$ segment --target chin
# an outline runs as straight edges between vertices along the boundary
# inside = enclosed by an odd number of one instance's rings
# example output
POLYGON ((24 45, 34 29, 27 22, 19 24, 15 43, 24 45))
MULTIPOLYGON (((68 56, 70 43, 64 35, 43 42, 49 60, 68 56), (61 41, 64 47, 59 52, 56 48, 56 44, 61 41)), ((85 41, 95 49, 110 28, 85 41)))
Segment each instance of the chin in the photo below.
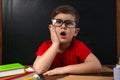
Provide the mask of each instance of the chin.
POLYGON ((70 42, 70 41, 66 39, 62 39, 61 38, 60 43, 66 43, 70 42))
POLYGON ((60 42, 60 43, 64 43, 69 42, 65 39, 61 39, 60 42))

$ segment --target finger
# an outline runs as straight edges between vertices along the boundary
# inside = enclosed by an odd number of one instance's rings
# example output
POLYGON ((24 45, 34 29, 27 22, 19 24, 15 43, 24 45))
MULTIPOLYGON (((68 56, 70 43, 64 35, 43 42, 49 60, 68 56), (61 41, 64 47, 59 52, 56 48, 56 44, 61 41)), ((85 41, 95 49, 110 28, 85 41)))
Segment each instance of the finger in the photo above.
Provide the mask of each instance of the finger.
POLYGON ((55 71, 51 71, 46 75, 55 75, 56 74, 55 71))
POLYGON ((50 29, 52 25, 51 24, 47 27, 50 29))
POLYGON ((42 75, 56 75, 56 72, 54 70, 51 70, 46 72, 42 75))
POLYGON ((48 27, 49 29, 53 29, 54 27, 54 26, 50 24, 48 27))
POLYGON ((51 36, 53 31, 52 29, 52 25, 50 25, 48 26, 51 36))
POLYGON ((47 75, 51 72, 50 71, 46 71, 48 72, 43 73, 43 75, 47 75))
POLYGON ((55 30, 54 26, 50 25, 48 26, 50 27, 48 27, 50 31, 51 32, 55 32, 55 30))

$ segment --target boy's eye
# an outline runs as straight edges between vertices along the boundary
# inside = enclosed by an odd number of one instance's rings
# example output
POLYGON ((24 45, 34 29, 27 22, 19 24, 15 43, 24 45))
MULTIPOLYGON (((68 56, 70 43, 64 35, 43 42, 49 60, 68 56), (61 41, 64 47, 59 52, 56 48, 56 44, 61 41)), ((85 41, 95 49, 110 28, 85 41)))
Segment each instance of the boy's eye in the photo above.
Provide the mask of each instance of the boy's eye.
POLYGON ((67 24, 65 25, 74 25, 74 22, 73 22, 69 20, 68 19, 65 23, 67 24))
POLYGON ((70 21, 66 21, 65 23, 69 25, 70 24, 71 26, 72 22, 70 21))
POLYGON ((55 23, 61 24, 63 21, 59 19, 55 21, 57 22, 55 23))

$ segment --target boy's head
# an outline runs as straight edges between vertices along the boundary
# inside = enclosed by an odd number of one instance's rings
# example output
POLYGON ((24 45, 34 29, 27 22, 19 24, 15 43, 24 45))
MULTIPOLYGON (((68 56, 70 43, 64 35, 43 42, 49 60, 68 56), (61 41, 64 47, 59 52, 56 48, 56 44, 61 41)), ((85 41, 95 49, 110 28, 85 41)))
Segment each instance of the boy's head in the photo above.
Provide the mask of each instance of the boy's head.
POLYGON ((57 9, 56 7, 52 13, 51 19, 52 17, 52 19, 57 15, 61 13, 68 14, 70 14, 75 17, 75 20, 78 26, 80 15, 79 14, 72 6, 68 5, 60 5, 62 6, 58 6, 57 9))
POLYGON ((55 9, 52 14, 52 18, 51 16, 52 20, 52 25, 54 28, 58 37, 59 38, 61 43, 70 43, 72 40, 74 36, 75 38, 80 30, 77 26, 78 25, 79 17, 79 13, 72 7, 68 5, 61 5, 63 6, 59 6, 56 8, 55 9))

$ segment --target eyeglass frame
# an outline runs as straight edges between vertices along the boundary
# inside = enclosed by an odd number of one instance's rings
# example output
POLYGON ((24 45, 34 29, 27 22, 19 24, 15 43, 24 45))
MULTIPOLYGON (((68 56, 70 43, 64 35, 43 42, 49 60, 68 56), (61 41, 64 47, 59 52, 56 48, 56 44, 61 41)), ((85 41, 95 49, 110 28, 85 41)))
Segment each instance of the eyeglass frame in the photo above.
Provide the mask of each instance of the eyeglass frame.
POLYGON ((56 19, 51 19, 52 23, 52 25, 56 27, 61 27, 64 23, 66 27, 69 28, 75 28, 77 26, 77 22, 76 21, 68 20, 56 19), (71 27, 67 27, 69 26, 65 23, 68 21, 75 22, 75 26, 71 27), (55 26, 54 23, 55 20, 61 20, 63 22, 59 25, 61 26, 55 26))

